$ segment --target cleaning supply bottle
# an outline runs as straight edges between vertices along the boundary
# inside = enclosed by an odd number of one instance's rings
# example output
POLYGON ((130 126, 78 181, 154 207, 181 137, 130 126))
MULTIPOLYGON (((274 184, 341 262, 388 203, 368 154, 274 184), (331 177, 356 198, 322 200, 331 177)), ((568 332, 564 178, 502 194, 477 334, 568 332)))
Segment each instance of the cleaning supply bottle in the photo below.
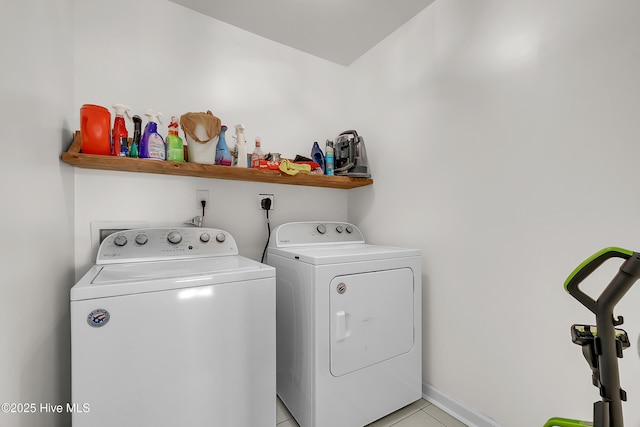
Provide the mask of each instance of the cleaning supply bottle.
POLYGON ((112 132, 111 155, 120 156, 121 152, 121 147, 128 147, 128 133, 125 122, 124 115, 126 114, 130 119, 130 107, 120 104, 116 104, 112 106, 115 110, 116 115, 112 132))
POLYGON ((235 166, 240 167, 247 168, 248 166, 246 146, 246 141, 244 133, 245 128, 241 123, 235 126, 236 133, 237 155, 237 162, 235 166))
POLYGON ((334 176, 334 165, 335 161, 334 152, 333 141, 327 139, 325 150, 325 174, 328 176, 334 176))
POLYGON ((148 118, 149 121, 145 127, 140 143, 139 150, 139 158, 147 158, 161 160, 165 160, 165 145, 163 137, 158 133, 157 128, 158 123, 161 123, 160 119, 161 113, 150 108, 145 114, 148 118))
POLYGON ((226 142, 225 132, 227 131, 227 126, 222 125, 220 130, 218 142, 216 146, 215 163, 217 165, 228 166, 232 166, 232 157, 230 151, 226 142))
POLYGON ((89 104, 84 104, 80 110, 80 126, 82 143, 81 144, 81 150, 83 154, 109 155, 111 151, 111 139, 110 135, 111 115, 108 109, 99 105, 89 104))
POLYGON ((313 146, 311 152, 311 156, 312 160, 318 164, 322 170, 323 175, 325 171, 324 160, 324 156, 322 151, 319 146, 318 142, 316 141, 313 146))
POLYGON ((179 125, 176 117, 172 115, 170 123, 168 126, 168 134, 166 140, 166 159, 169 161, 184 162, 184 155, 183 142, 181 138, 179 137, 178 132, 179 125))
POLYGON ((251 163, 250 167, 253 168, 259 168, 260 166, 260 160, 264 160, 264 154, 261 148, 261 139, 258 137, 256 137, 254 150, 251 156, 251 163))
POLYGON ((141 130, 142 120, 139 115, 135 115, 131 118, 134 124, 134 131, 131 146, 129 150, 129 157, 134 158, 139 158, 139 152, 138 148, 140 144, 141 138, 141 130))

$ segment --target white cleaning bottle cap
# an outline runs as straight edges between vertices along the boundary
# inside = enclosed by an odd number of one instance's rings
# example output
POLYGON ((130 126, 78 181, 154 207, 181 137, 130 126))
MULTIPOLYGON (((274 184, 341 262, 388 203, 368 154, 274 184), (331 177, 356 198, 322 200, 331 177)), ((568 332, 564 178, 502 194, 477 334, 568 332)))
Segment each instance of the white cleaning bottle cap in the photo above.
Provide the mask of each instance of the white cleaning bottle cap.
POLYGON ((145 114, 150 122, 158 123, 162 124, 162 122, 160 118, 161 115, 162 117, 162 113, 152 109, 148 109, 145 114))
POLYGON ((131 119, 131 117, 130 112, 131 108, 125 105, 121 104, 116 104, 112 106, 115 110, 116 114, 116 116, 123 116, 126 114, 129 119, 131 119))
POLYGON ((236 126, 235 124, 236 134, 236 142, 239 146, 241 143, 244 147, 246 145, 246 141, 244 133, 245 127, 241 124, 237 124, 236 126))

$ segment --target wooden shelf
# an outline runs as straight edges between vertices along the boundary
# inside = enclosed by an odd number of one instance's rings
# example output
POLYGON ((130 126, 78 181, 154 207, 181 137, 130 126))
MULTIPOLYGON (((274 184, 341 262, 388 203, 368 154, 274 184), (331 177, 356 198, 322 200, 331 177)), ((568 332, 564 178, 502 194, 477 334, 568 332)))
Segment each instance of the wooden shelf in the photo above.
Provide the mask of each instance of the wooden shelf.
POLYGON ((80 152, 81 144, 81 137, 80 132, 76 131, 74 140, 67 152, 62 153, 61 159, 65 162, 76 167, 92 169, 159 174, 246 181, 263 182, 280 184, 349 189, 373 184, 373 180, 369 178, 356 178, 341 176, 331 176, 308 174, 299 174, 291 176, 275 170, 266 170, 188 163, 110 156, 84 154, 80 152))

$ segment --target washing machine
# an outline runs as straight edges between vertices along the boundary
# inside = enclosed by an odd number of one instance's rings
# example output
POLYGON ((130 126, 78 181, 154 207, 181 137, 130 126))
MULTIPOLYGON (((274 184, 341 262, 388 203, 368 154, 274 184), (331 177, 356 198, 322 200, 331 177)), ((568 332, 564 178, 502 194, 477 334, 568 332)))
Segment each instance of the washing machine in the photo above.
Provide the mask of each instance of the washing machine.
POLYGON ((361 231, 353 224, 341 222, 295 222, 281 225, 274 229, 269 242, 266 262, 276 268, 277 330, 277 393, 301 427, 354 427, 363 426, 417 400, 422 397, 421 304, 421 258, 419 250, 366 244, 361 231))
POLYGON ((275 327, 275 269, 239 255, 235 239, 226 231, 210 228, 149 228, 117 232, 106 238, 100 245, 96 263, 70 290, 72 366, 72 423, 74 427, 129 427, 151 426, 274 427, 276 418, 275 327))

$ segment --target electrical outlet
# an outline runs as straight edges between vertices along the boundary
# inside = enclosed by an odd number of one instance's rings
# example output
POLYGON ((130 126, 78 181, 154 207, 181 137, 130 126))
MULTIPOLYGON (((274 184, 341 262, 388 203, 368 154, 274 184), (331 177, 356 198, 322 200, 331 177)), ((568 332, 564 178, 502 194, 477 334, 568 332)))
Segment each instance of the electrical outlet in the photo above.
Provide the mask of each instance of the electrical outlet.
POLYGON ((266 198, 270 199, 271 201, 271 205, 269 210, 274 210, 274 194, 258 194, 258 207, 261 211, 263 209, 262 206, 262 200, 266 198))
POLYGON ((207 190, 196 190, 196 198, 197 206, 198 210, 202 211, 202 206, 201 201, 204 200, 205 202, 205 209, 209 209, 209 191, 207 190))

